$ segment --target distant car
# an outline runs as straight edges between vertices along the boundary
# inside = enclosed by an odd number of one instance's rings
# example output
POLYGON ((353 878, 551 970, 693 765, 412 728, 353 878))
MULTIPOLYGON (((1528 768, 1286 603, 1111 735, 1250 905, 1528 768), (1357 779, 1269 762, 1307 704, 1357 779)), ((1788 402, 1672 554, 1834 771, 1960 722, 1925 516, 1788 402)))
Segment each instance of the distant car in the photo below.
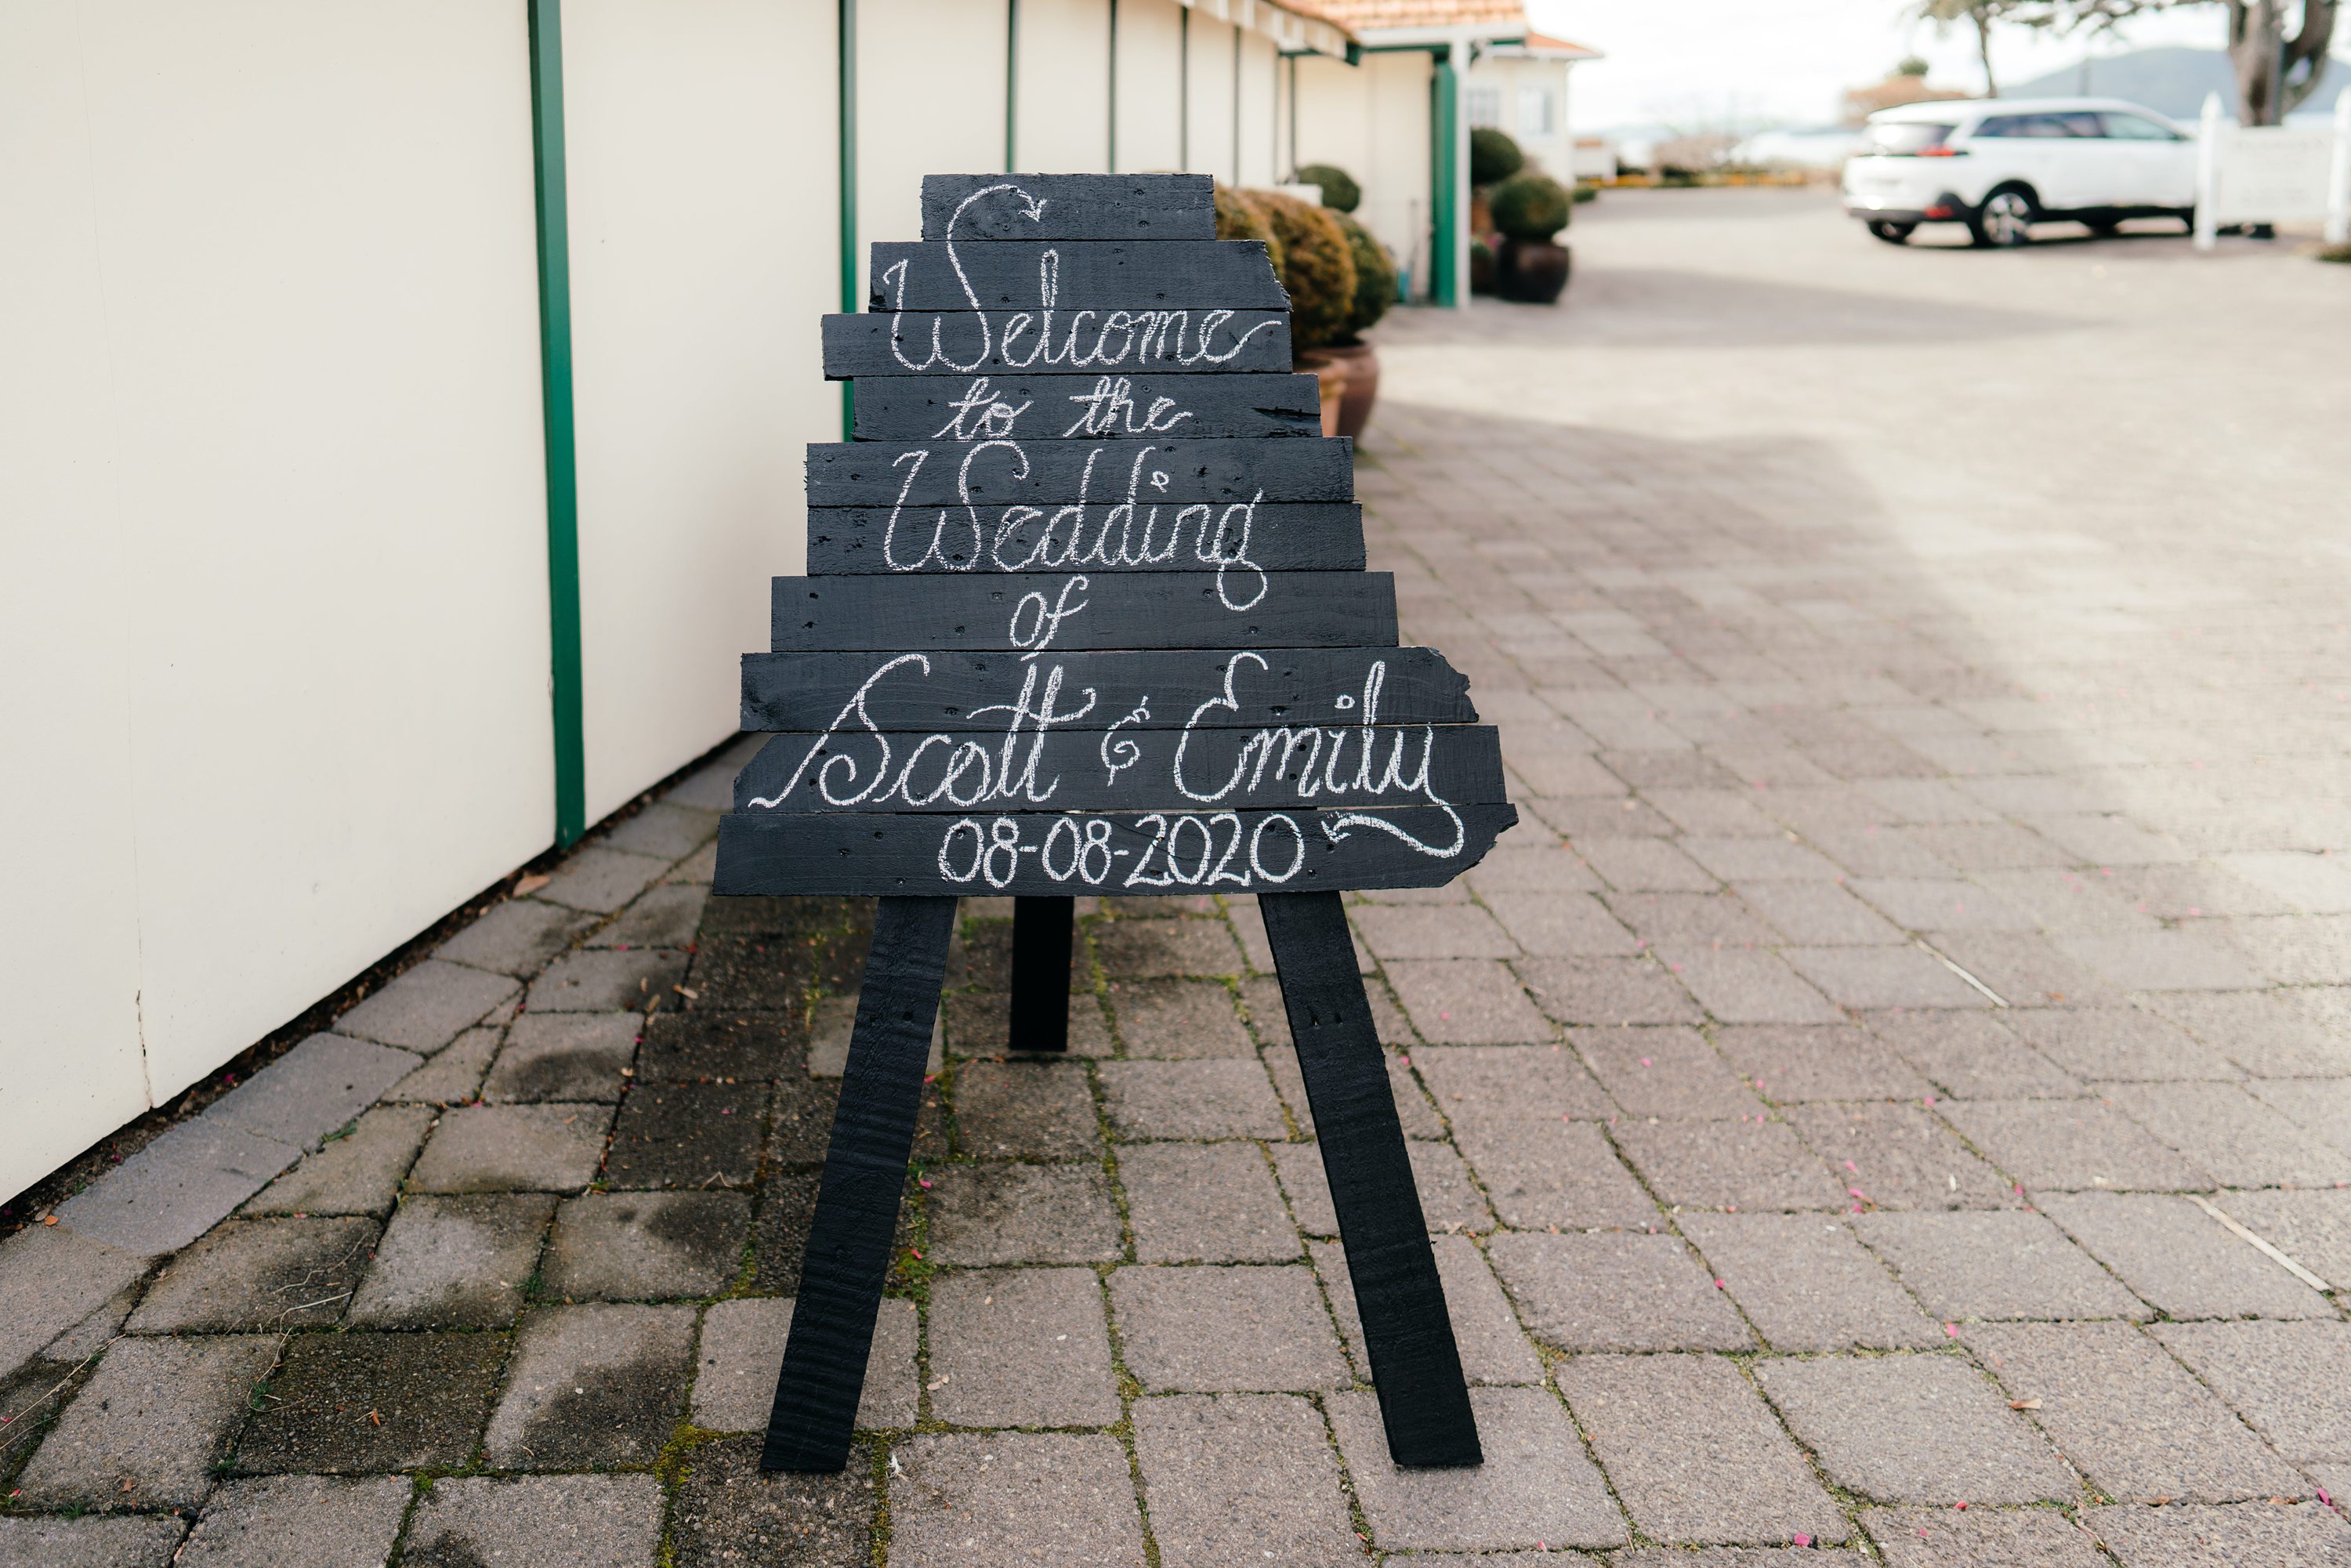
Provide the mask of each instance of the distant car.
POLYGON ((2154 110, 2119 100, 2094 99, 2009 99, 1924 101, 1879 111, 1867 119, 1863 149, 1844 166, 1844 207, 1880 240, 1901 245, 1924 222, 1964 224, 1977 246, 2002 247, 2027 244, 2032 224, 2070 219, 2108 235, 2125 219, 2167 215, 2192 225, 2196 193, 2196 142, 2154 110))

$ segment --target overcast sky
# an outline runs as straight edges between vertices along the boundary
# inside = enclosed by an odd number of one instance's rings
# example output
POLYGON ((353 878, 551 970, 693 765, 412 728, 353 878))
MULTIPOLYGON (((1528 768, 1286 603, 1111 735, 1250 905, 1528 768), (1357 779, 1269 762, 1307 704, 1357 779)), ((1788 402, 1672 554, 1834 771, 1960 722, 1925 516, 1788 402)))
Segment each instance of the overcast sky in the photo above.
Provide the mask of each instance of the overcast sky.
MULTIPOLYGON (((1908 23, 1905 0, 1526 0, 1537 29, 1600 49, 1609 57, 1576 67, 1570 91, 1574 126, 1584 130, 1659 120, 1692 128, 1729 120, 1819 123, 1835 120, 1844 89, 1878 80, 1903 57, 1915 51, 1931 62, 1930 81, 1980 91, 1983 80, 1971 28, 1957 27, 1939 39, 1931 26, 1908 23)), ((2157 44, 2220 48, 2225 43, 2225 6, 2202 4, 2136 22, 2120 36, 2099 40, 2098 53, 2157 44)), ((2086 46, 2084 37, 2053 37, 2026 28, 1996 31, 1994 62, 2005 80, 2022 80, 2079 60, 2086 46)))

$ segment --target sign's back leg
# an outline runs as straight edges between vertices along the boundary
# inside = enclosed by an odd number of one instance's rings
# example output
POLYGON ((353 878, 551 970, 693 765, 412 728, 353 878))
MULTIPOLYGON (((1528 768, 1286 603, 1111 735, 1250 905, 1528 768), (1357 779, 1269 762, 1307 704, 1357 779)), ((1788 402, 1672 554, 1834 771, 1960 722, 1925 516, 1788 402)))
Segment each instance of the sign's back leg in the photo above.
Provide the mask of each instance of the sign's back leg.
POLYGON ((1060 1052, 1067 1051, 1071 953, 1074 924, 1074 900, 1067 897, 1020 896, 1015 900, 1008 1046, 1014 1051, 1060 1052))
POLYGON ((767 1470, 840 1471, 847 1460, 918 1117, 925 1073, 958 899, 952 897, 883 897, 880 904, 798 1296, 760 1464, 767 1470))
POLYGON ((1263 894, 1259 897, 1348 1262, 1392 1460, 1402 1466, 1457 1468, 1479 1465, 1482 1451, 1384 1061, 1354 957, 1339 893, 1263 894))

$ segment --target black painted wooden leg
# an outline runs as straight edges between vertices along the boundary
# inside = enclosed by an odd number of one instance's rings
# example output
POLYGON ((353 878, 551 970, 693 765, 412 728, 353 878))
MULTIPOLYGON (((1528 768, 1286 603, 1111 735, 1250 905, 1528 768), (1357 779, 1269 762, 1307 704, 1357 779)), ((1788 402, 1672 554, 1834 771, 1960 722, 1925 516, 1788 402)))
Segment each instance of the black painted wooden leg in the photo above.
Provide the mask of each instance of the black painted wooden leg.
POLYGON ((957 903, 955 897, 883 897, 880 904, 797 1300, 760 1464, 766 1470, 840 1471, 847 1461, 918 1116, 923 1083, 957 903))
POLYGON ((1337 892, 1260 894, 1259 902, 1276 964, 1348 1262, 1392 1460, 1405 1466, 1466 1467, 1482 1464, 1482 1451, 1393 1094, 1337 892))
POLYGON ((1015 899, 1009 1031, 1009 1047, 1018 1051, 1067 1051, 1071 949, 1074 923, 1074 899, 1064 897, 1023 896, 1015 899))

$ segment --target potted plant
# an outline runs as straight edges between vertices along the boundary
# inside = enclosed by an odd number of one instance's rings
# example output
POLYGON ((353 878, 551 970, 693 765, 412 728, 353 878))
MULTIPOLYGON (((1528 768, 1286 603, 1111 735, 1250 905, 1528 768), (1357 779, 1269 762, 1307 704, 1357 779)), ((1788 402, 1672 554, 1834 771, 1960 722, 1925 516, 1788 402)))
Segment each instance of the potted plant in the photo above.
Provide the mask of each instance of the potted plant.
POLYGON ((1337 213, 1351 214, 1358 209, 1362 195, 1360 184, 1343 170, 1329 164, 1310 164, 1298 169, 1293 177, 1293 183, 1313 185, 1321 190, 1322 205, 1337 213))
POLYGON ((1281 251, 1280 277, 1291 299, 1291 332, 1295 369, 1315 372, 1321 384, 1323 433, 1337 434, 1346 384, 1346 363, 1327 351, 1347 336, 1354 313, 1358 281, 1353 248, 1336 214, 1280 192, 1246 192, 1246 200, 1263 216, 1281 251))
POLYGON ((1348 240, 1355 267, 1356 283, 1350 317, 1341 340, 1324 351, 1345 370, 1346 381, 1335 434, 1360 437, 1371 416, 1378 392, 1379 364, 1375 349, 1363 338, 1397 299, 1398 272, 1392 255, 1370 232, 1352 216, 1342 213, 1334 214, 1348 240))
POLYGON ((1490 199, 1494 220, 1505 241, 1497 252, 1497 289, 1502 297, 1515 301, 1549 304, 1556 300, 1569 281, 1571 252, 1553 239, 1569 223, 1573 200, 1563 186, 1540 172, 1523 172, 1498 185, 1490 199))
POLYGON ((1469 140, 1470 203, 1468 219, 1471 242, 1469 281, 1472 294, 1493 294, 1496 290, 1496 254, 1501 247, 1501 237, 1496 231, 1490 207, 1491 188, 1518 172, 1524 165, 1523 152, 1510 136, 1496 128, 1481 127, 1471 130, 1469 140))

